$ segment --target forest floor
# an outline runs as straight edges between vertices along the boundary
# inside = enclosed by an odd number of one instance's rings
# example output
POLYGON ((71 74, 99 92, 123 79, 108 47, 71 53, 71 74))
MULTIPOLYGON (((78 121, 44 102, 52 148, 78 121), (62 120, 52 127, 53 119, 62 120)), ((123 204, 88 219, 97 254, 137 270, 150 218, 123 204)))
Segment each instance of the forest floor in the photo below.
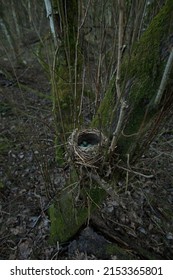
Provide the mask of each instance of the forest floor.
POLYGON ((123 259, 123 254, 119 255, 112 251, 105 251, 106 244, 118 246, 133 259, 173 259, 173 253, 173 121, 173 117, 162 127, 159 135, 151 145, 149 150, 130 171, 126 172, 123 180, 117 184, 114 197, 108 197, 100 210, 91 217, 90 223, 85 227, 70 241, 65 244, 49 244, 50 221, 48 210, 58 189, 62 186, 68 174, 63 168, 58 168, 55 158, 55 132, 49 83, 48 78, 38 64, 13 68, 5 62, 0 65, 0 109, 1 119, 0 128, 1 132, 0 139, 0 259, 123 259))

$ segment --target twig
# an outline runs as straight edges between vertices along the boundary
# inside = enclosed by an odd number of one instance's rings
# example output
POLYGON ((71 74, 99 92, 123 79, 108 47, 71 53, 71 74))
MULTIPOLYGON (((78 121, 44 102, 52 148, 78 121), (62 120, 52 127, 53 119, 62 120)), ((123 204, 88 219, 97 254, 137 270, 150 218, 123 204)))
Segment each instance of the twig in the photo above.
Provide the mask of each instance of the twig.
POLYGON ((83 103, 84 98, 82 97, 84 97, 84 93, 85 81, 85 75, 86 71, 85 66, 83 70, 82 81, 82 90, 81 95, 80 106, 78 116, 78 122, 79 124, 80 117, 82 113, 83 103))
POLYGON ((50 27, 52 35, 53 35, 55 49, 57 46, 57 38, 55 28, 53 16, 53 11, 52 7, 51 2, 50 0, 44 0, 47 14, 47 18, 49 19, 50 23, 50 27))
POLYGON ((165 68, 162 78, 157 94, 155 99, 154 104, 156 107, 159 104, 164 92, 164 91, 166 87, 167 82, 169 78, 170 72, 173 65, 173 48, 172 46, 171 50, 167 63, 165 67, 165 68))
MULTIPOLYGON (((55 74, 56 74, 56 63, 59 49, 58 46, 55 52, 52 68, 52 89, 53 87, 54 100, 55 100, 57 100, 58 109, 62 131, 64 146, 65 147, 66 140, 64 124, 62 113, 62 109, 60 105, 60 99, 59 92, 58 92, 55 74)), ((56 110, 56 106, 55 101, 54 101, 53 105, 53 109, 52 110, 56 121, 56 114, 57 114, 56 110)), ((57 132, 58 130, 60 128, 57 128, 57 132)))
POLYGON ((124 116, 126 111, 125 109, 127 108, 127 104, 126 101, 122 101, 121 108, 120 107, 120 112, 118 121, 115 131, 113 132, 113 136, 110 148, 110 151, 113 151, 115 149, 117 141, 118 136, 122 127, 123 122, 124 120, 124 116))
POLYGON ((117 164, 116 166, 119 168, 124 170, 135 174, 141 176, 145 178, 149 178, 147 179, 152 178, 155 176, 153 175, 146 175, 141 173, 127 168, 120 166, 117 164))
POLYGON ((113 133, 113 137, 110 148, 110 152, 111 152, 115 149, 119 133, 120 133, 122 126, 124 118, 125 112, 126 107, 127 109, 127 105, 125 100, 123 100, 120 87, 120 68, 122 55, 123 45, 123 28, 124 10, 124 0, 120 0, 118 1, 119 7, 119 20, 118 39, 118 56, 117 60, 116 79, 116 85, 117 99, 117 103, 121 104, 120 105, 120 111, 117 126, 114 132, 113 133))
POLYGON ((121 59, 122 53, 123 37, 123 24, 124 8, 124 0, 119 0, 118 2, 120 11, 119 12, 119 21, 118 38, 118 55, 117 64, 116 81, 116 86, 117 96, 119 100, 121 97, 121 93, 119 81, 120 81, 120 71, 121 59))
MULTIPOLYGON (((91 0, 88 1, 88 2, 86 11, 83 19, 80 25, 81 26, 78 26, 76 39, 75 50, 75 56, 74 69, 75 73, 74 90, 74 105, 75 109, 74 116, 74 128, 76 128, 77 114, 77 81, 78 77, 77 73, 78 67, 78 54, 79 50, 78 49, 80 33, 81 29, 85 22, 87 15, 90 3, 91 0)), ((79 110, 78 118, 78 122, 79 122, 80 112, 79 110)), ((84 89, 84 82, 82 86, 82 92, 84 89)), ((78 12, 80 9, 78 5, 78 7, 78 12)), ((78 21, 80 20, 78 15, 78 21)), ((80 5, 80 3, 77 4, 80 5)), ((83 92, 82 93, 83 95, 83 92)))

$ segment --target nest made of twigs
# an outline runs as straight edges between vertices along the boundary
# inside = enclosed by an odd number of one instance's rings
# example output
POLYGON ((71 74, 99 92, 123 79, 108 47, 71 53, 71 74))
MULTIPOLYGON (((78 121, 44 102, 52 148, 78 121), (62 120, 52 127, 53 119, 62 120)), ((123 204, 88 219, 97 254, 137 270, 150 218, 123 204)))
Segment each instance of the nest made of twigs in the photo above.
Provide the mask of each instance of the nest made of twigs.
POLYGON ((87 129, 81 130, 75 129, 72 133, 68 139, 68 146, 67 144, 68 153, 70 157, 74 162, 74 163, 78 165, 82 165, 86 167, 93 167, 98 168, 98 166, 102 163, 104 155, 104 150, 107 145, 107 138, 104 136, 102 132, 96 129, 87 129))

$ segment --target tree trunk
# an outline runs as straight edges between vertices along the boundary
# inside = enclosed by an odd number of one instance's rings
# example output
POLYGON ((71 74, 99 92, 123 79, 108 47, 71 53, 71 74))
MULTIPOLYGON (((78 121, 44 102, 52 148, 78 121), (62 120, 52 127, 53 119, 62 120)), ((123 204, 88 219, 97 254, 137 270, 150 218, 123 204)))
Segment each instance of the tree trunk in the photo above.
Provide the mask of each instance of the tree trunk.
MULTIPOLYGON (((117 159, 126 162, 127 153, 131 161, 135 161, 145 150, 156 135, 162 120, 169 114, 169 110, 173 103, 172 93, 173 89, 172 53, 173 47, 173 0, 168 0, 165 5, 159 13, 154 19, 139 41, 134 45, 131 56, 126 55, 123 59, 120 74, 121 95, 118 99, 116 92, 116 77, 114 76, 110 82, 109 87, 94 119, 91 126, 104 132, 108 139, 108 144, 106 150, 104 150, 104 159, 99 167, 99 171, 84 167, 80 168, 71 162, 71 172, 69 180, 64 188, 56 198, 54 204, 50 207, 51 227, 51 237, 52 241, 64 242, 71 238, 90 217, 95 208, 99 208, 101 203, 107 195, 111 195, 114 191, 115 182, 120 175, 116 168, 117 159)), ((69 73, 59 66, 58 70, 63 75, 63 79, 58 82, 58 89, 63 97, 60 107, 63 105, 65 92, 69 99, 69 85, 67 90, 63 83, 69 73)), ((73 54, 73 50, 70 53, 70 64, 75 65, 73 54)), ((74 46, 74 36, 71 44, 74 46)), ((69 19, 73 21, 69 14, 69 19)), ((54 110, 57 111, 57 106, 54 110)))
POLYGON ((169 106, 172 106, 172 86, 171 79, 173 74, 172 70, 167 78, 163 95, 159 103, 155 102, 157 95, 165 69, 172 51, 173 39, 173 5, 172 1, 168 1, 159 13, 154 19, 139 41, 134 46, 131 56, 125 56, 121 68, 121 82, 122 98, 125 103, 123 117, 120 121, 121 102, 116 100, 115 78, 114 76, 111 82, 110 87, 98 111, 98 117, 95 118, 92 125, 95 126, 100 126, 100 119, 101 117, 102 127, 105 132, 112 137, 118 122, 122 121, 121 131, 117 140, 117 148, 116 152, 120 153, 120 157, 124 157, 128 153, 132 158, 136 153, 140 155, 156 134, 156 129, 159 128, 160 123, 160 119, 164 120, 162 116, 168 114, 169 106))

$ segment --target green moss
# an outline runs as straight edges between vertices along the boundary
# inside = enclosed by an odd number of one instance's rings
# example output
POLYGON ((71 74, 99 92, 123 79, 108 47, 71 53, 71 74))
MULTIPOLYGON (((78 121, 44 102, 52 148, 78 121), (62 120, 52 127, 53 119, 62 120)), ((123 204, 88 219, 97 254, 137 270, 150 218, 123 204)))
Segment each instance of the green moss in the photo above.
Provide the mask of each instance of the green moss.
MULTIPOLYGON (((142 36, 140 40, 134 46, 132 52, 131 57, 127 56, 124 59, 121 68, 121 88, 122 92, 126 91, 126 96, 128 107, 125 119, 125 123, 123 133, 119 139, 118 144, 119 152, 123 155, 129 153, 133 154, 133 152, 142 140, 145 133, 149 127, 157 113, 157 111, 153 104, 159 87, 169 52, 169 41, 170 36, 173 32, 173 0, 168 0, 142 36)), ((115 93, 115 85, 114 78, 110 83, 110 87, 106 93, 105 97, 101 104, 97 114, 92 123, 92 127, 102 127, 105 133, 113 132, 111 128, 116 126, 117 118, 117 111, 113 112, 113 108, 120 105, 115 105, 114 91, 115 93)))
POLYGON ((109 257, 114 256, 119 260, 130 260, 135 259, 132 254, 131 254, 126 250, 122 248, 115 244, 112 243, 105 246, 105 254, 109 256, 109 257))
POLYGON ((112 81, 110 83, 109 87, 103 100, 98 110, 96 115, 93 120, 91 124, 91 127, 97 127, 98 129, 102 129, 106 135, 109 135, 110 131, 110 125, 113 111, 115 104, 115 81, 113 78, 112 81))
MULTIPOLYGON (((133 84, 131 89, 130 98, 133 102, 138 102, 142 98, 152 99, 156 92, 160 83, 161 78, 163 74, 163 70, 165 65, 165 61, 161 57, 161 47, 162 43, 166 40, 173 30, 172 23, 173 25, 173 1, 167 1, 167 5, 165 5, 158 15, 154 18, 148 29, 144 33, 140 40, 134 47, 129 65, 124 64, 124 66, 122 67, 127 67, 128 78, 129 79, 133 78, 134 80, 133 84)), ((122 72, 126 71, 122 68, 122 72)))
POLYGON ((127 84, 127 82, 131 81, 131 85, 129 92, 128 100, 130 111, 126 125, 123 131, 124 136, 120 137, 119 142, 119 148, 123 154, 130 153, 135 150, 138 144, 137 142, 141 142, 144 134, 150 125, 157 112, 153 106, 154 100, 157 93, 167 60, 164 56, 163 52, 167 52, 167 57, 169 53, 167 49, 169 44, 167 43, 169 36, 173 31, 173 1, 169 0, 158 14, 153 20, 149 27, 143 35, 138 43, 134 46, 130 60, 126 57, 121 68, 122 83, 127 84))
POLYGON ((52 205, 51 206, 49 210, 51 222, 51 240, 50 240, 52 243, 57 241, 61 242, 65 242, 75 234, 78 228, 76 229, 77 223, 76 225, 77 222, 75 218, 75 210, 73 204, 73 198, 70 192, 69 194, 62 195, 60 196, 59 201, 56 202, 52 205))
MULTIPOLYGON (((126 134, 133 134, 137 132, 140 126, 146 111, 147 105, 152 103, 157 92, 166 62, 161 56, 161 46, 167 39, 173 30, 173 1, 169 0, 157 16, 153 20, 148 29, 144 33, 139 42, 135 44, 132 53, 131 58, 125 56, 121 69, 121 84, 123 85, 132 80, 131 85, 129 99, 130 106, 133 112, 130 117, 126 130, 126 134)), ((102 125, 103 129, 108 130, 109 126, 110 128, 111 113, 115 104, 114 92, 115 92, 114 80, 111 80, 109 88, 99 108, 97 116, 93 119, 92 125, 97 127, 102 125)), ((122 85, 122 91, 124 90, 122 85)))
POLYGON ((86 222, 89 217, 89 213, 94 211, 101 202, 106 195, 105 191, 101 189, 97 186, 93 184, 92 186, 87 185, 87 183, 79 188, 79 179, 77 174, 74 169, 69 180, 71 187, 69 190, 69 182, 66 186, 56 198, 54 204, 52 204, 49 210, 50 217, 51 221, 51 235, 50 239, 51 243, 58 241, 61 243, 67 241, 75 235, 83 224, 86 222), (78 195, 80 191, 80 196, 78 195))

